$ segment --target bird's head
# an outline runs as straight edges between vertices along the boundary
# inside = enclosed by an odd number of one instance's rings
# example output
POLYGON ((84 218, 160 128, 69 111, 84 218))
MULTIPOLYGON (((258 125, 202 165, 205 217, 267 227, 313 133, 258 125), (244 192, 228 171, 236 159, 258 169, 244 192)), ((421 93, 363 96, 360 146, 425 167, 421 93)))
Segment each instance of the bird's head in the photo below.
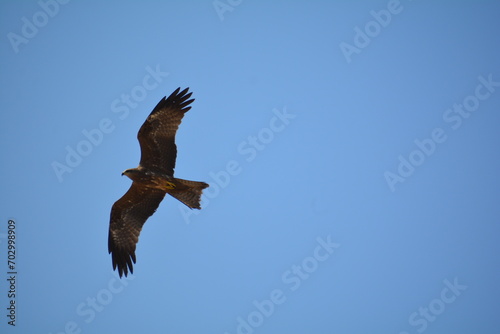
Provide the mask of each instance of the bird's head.
POLYGON ((134 169, 128 169, 122 172, 122 176, 125 175, 131 179, 134 180, 139 174, 139 170, 136 168, 132 168, 134 169))

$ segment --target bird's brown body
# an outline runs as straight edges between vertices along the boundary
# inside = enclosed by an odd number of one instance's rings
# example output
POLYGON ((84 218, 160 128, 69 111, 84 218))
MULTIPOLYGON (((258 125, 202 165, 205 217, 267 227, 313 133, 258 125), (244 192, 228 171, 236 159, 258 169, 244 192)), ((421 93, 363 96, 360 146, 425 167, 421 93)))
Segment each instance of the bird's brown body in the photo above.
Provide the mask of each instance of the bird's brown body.
POLYGON ((125 170, 122 174, 127 176, 133 181, 141 184, 148 188, 153 188, 167 191, 179 188, 178 186, 178 182, 175 182, 176 179, 165 174, 152 172, 147 170, 141 166, 140 167, 125 170))

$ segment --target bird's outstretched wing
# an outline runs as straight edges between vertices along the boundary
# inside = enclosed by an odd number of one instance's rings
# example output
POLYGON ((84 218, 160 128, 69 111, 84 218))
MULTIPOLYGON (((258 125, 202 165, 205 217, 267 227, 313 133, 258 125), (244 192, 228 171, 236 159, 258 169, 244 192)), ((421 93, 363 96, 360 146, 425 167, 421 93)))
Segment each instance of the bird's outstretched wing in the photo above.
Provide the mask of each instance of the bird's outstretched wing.
POLYGON ((136 263, 135 251, 141 229, 146 220, 155 212, 167 192, 157 189, 144 187, 134 181, 130 188, 119 200, 114 203, 111 212, 108 242, 108 250, 112 255, 112 262, 114 271, 118 267, 119 277, 123 275, 127 276, 128 272, 133 273, 133 263, 136 263))
POLYGON ((195 99, 187 100, 191 97, 192 93, 188 93, 189 87, 180 92, 180 88, 177 88, 169 97, 161 99, 141 127, 138 133, 138 138, 141 148, 141 156, 140 165, 148 169, 157 170, 161 171, 170 176, 173 176, 175 166, 177 150, 175 142, 175 135, 185 113, 192 108, 188 105, 192 103, 195 99))

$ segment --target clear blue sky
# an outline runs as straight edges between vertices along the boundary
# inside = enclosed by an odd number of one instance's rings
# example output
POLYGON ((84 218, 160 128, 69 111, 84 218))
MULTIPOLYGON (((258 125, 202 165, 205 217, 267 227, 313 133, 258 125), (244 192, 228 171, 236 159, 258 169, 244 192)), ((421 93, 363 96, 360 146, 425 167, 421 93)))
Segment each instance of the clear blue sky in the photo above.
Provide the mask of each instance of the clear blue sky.
POLYGON ((500 326, 499 310, 500 158, 500 26, 498 1, 211 1, 4 1, 0 3, 1 57, 0 143, 2 152, 0 206, 0 333, 213 333, 217 334, 314 333, 494 333, 500 326), (131 181, 120 175, 123 170, 137 166, 141 154, 135 134, 157 102, 178 87, 190 87, 196 100, 184 119, 177 136, 178 155, 176 171, 177 177, 209 182, 201 211, 190 212, 169 196, 145 225, 138 244, 135 274, 119 281, 106 248, 111 205, 127 191, 131 181), (8 219, 15 221, 15 298, 8 298, 8 219), (15 301, 16 327, 7 324, 10 301, 15 301))

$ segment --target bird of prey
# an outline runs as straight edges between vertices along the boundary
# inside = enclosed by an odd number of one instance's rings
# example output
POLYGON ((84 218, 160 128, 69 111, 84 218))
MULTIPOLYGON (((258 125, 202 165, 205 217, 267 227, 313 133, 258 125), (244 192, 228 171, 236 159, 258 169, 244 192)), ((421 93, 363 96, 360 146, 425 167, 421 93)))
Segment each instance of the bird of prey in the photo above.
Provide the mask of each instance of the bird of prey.
POLYGON ((195 99, 188 100, 192 95, 187 88, 180 92, 179 87, 167 98, 162 98, 153 110, 139 130, 138 135, 141 151, 139 167, 125 170, 122 174, 130 178, 133 182, 128 191, 112 206, 110 220, 108 243, 108 250, 112 255, 113 270, 118 269, 119 276, 127 276, 128 272, 133 273, 133 265, 136 261, 135 251, 141 229, 145 222, 156 210, 166 194, 169 194, 192 209, 200 209, 200 199, 203 189, 209 187, 207 183, 173 178, 177 152, 175 141, 176 132, 185 113, 191 109, 190 105, 195 99))

